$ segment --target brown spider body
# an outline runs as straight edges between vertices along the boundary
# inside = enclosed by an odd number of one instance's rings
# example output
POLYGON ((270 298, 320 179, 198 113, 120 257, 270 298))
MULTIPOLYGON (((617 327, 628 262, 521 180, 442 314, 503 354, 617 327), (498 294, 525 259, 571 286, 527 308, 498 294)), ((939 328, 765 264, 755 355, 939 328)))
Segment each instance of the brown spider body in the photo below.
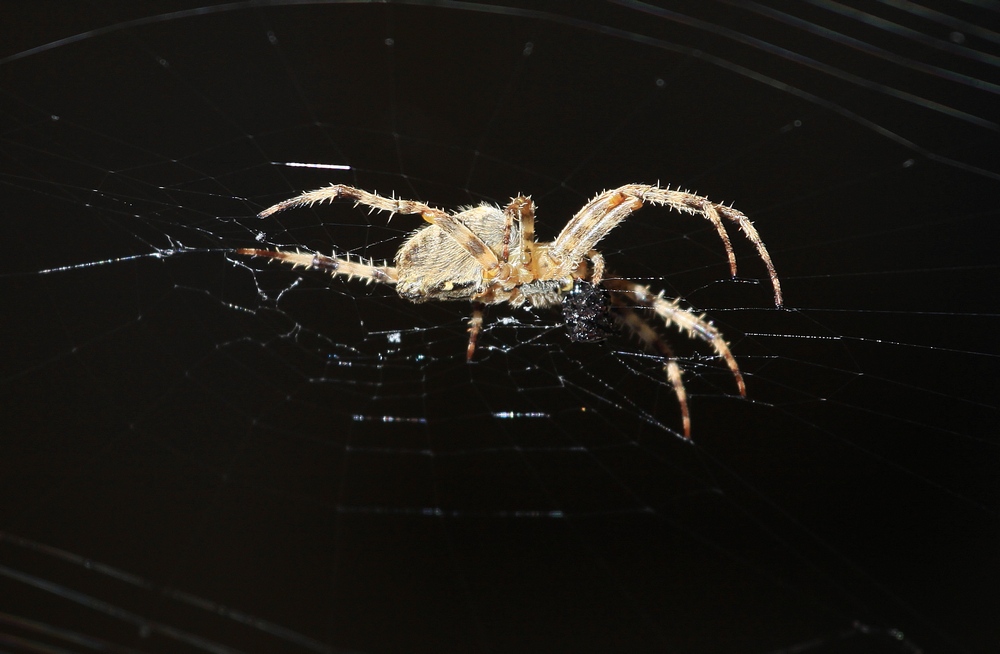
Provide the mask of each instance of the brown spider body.
MULTIPOLYGON (((432 300, 466 300, 483 295, 496 280, 487 280, 481 263, 453 238, 437 225, 430 224, 417 229, 400 248, 395 258, 397 280, 396 289, 400 296, 413 302, 422 302, 432 300)), ((500 260, 504 246, 504 216, 497 207, 482 205, 462 211, 455 216, 484 242, 486 247, 500 260)), ((507 243, 509 256, 520 257, 519 246, 507 243)), ((518 243, 518 228, 512 226, 508 239, 518 243)))
POLYGON ((599 194, 573 217, 552 242, 537 242, 534 233, 534 207, 530 198, 518 196, 504 209, 484 204, 450 214, 413 200, 387 198, 345 185, 335 185, 302 194, 260 212, 261 218, 289 208, 346 198, 375 209, 404 214, 419 214, 428 224, 413 232, 399 249, 392 266, 310 253, 240 248, 238 254, 262 256, 339 275, 395 285, 398 295, 412 302, 464 300, 473 302, 467 358, 471 359, 483 322, 483 306, 501 303, 538 308, 562 306, 568 335, 575 341, 593 341, 605 338, 612 323, 629 330, 665 359, 664 368, 681 406, 685 438, 690 438, 690 417, 680 368, 670 348, 640 312, 650 312, 689 336, 709 343, 732 370, 740 395, 746 395, 742 374, 723 337, 712 324, 644 286, 624 279, 604 277, 604 259, 594 248, 607 233, 645 203, 663 204, 682 212, 702 215, 716 227, 727 253, 732 274, 736 274, 735 259, 722 219, 736 223, 756 247, 770 274, 776 306, 782 303, 779 281, 766 248, 749 220, 740 212, 697 195, 656 186, 632 184, 599 194))

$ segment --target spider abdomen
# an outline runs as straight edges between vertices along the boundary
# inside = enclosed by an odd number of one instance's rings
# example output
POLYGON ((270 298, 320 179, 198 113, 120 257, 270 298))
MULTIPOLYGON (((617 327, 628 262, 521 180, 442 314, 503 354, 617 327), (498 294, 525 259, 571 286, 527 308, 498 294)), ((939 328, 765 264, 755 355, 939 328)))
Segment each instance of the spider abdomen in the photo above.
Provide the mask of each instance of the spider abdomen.
MULTIPOLYGON (((436 225, 431 224, 414 231, 400 249, 395 259, 397 273, 396 290, 400 296, 413 302, 422 302, 430 300, 467 300, 484 291, 487 284, 483 277, 483 267, 456 239, 436 225)), ((498 256, 502 251, 504 238, 503 214, 495 207, 483 205, 465 210, 458 214, 464 224, 483 240, 484 244, 498 256)), ((514 229, 508 238, 520 238, 514 229)), ((513 248, 513 255, 517 254, 520 250, 513 248)))

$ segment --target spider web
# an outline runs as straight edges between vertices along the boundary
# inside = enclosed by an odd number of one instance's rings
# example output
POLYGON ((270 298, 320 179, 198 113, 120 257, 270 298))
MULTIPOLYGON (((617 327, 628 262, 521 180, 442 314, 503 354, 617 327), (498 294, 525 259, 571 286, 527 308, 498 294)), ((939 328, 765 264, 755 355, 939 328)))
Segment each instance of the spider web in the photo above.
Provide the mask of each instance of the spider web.
POLYGON ((0 66, 6 254, 2 277, 7 349, 1 374, 7 434, 0 442, 0 641, 9 651, 674 651, 840 652, 987 651, 996 640, 997 522, 997 270, 996 255, 998 11, 986 2, 621 2, 541 8, 536 3, 103 3, 95 8, 9 8, 0 66), (678 406, 658 360, 625 335, 599 344, 570 344, 555 313, 491 306, 474 362, 465 363, 467 304, 407 304, 386 287, 339 280, 237 256, 238 247, 284 247, 388 260, 419 221, 335 204, 255 219, 265 205, 334 181, 451 208, 530 193, 538 206, 539 237, 547 240, 597 191, 630 182, 671 184, 735 205, 754 220, 777 265, 788 307, 774 309, 766 272, 750 244, 733 231, 740 273, 730 280, 722 246, 708 221, 645 207, 600 244, 613 273, 648 284, 708 315, 726 336, 747 379, 748 399, 739 399, 731 374, 707 349, 665 330, 680 358, 691 399, 694 442, 680 439, 678 406))

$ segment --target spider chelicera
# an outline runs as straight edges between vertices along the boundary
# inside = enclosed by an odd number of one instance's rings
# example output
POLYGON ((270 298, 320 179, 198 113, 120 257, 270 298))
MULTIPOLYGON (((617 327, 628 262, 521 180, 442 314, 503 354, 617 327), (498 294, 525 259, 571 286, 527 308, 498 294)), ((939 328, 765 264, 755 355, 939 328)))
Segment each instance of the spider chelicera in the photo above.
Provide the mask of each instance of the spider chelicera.
POLYGON ((780 283, 768 252, 756 229, 743 213, 694 194, 653 185, 630 184, 598 194, 572 218, 553 241, 537 242, 534 231, 534 204, 529 197, 517 196, 504 209, 486 204, 448 213, 417 201, 385 197, 346 185, 333 185, 301 194, 267 208, 258 215, 263 218, 290 208, 344 198, 374 209, 402 214, 418 214, 428 223, 411 234, 397 252, 392 265, 305 252, 248 248, 236 250, 238 254, 273 258, 286 263, 367 281, 394 285, 399 296, 416 303, 434 300, 464 300, 472 302, 467 357, 472 359, 483 324, 484 306, 501 303, 542 308, 561 306, 569 338, 579 341, 603 340, 614 325, 628 330, 663 358, 665 372, 679 401, 685 438, 690 438, 691 424, 685 387, 672 349, 642 314, 650 312, 688 336, 707 342, 731 370, 741 396, 747 395, 742 374, 721 333, 710 322, 642 284, 606 275, 604 258, 594 247, 619 223, 646 203, 667 206, 681 212, 700 215, 714 224, 727 253, 732 275, 736 274, 736 260, 723 220, 734 222, 755 246, 768 271, 777 307, 783 304, 780 283))

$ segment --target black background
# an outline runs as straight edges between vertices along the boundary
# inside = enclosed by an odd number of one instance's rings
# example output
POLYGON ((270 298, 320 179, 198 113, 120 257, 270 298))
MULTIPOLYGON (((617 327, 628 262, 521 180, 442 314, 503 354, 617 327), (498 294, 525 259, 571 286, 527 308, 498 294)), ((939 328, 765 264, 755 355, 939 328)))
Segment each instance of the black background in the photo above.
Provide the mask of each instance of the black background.
MULTIPOLYGON (((998 152, 996 12, 963 3, 936 3, 934 16, 856 3, 929 43, 805 3, 766 3, 806 22, 785 24, 745 3, 711 2, 641 3, 454 3, 282 5, 107 2, 5 7, 0 72, 4 236, 2 393, 5 425, 0 443, 0 604, 8 650, 36 651, 20 638, 88 652, 88 646, 53 635, 57 627, 142 651, 202 651, 213 646, 245 651, 888 651, 985 652, 997 643, 997 231, 998 152), (464 364, 464 306, 407 306, 383 288, 352 287, 311 275, 278 300, 299 273, 240 260, 231 250, 264 242, 388 257, 414 223, 359 217, 347 207, 293 212, 264 227, 252 215, 270 203, 334 180, 450 206, 533 194, 545 238, 595 192, 629 182, 669 182, 735 205, 755 220, 783 278, 788 308, 774 310, 762 265, 736 232, 741 278, 729 281, 720 245, 707 224, 647 209, 601 244, 611 266, 709 310, 747 372, 750 402, 736 401, 727 372, 705 359, 688 363, 696 443, 675 439, 677 407, 654 362, 620 363, 627 340, 608 346, 568 345, 557 329, 492 327, 475 364, 464 364), (270 161, 349 163, 350 172, 281 168, 270 161), (40 274, 50 268, 133 256, 135 260, 40 274), (845 35, 830 40, 806 27, 821 26, 845 35), (392 330, 405 330, 398 349, 385 345, 392 330), (545 415, 500 419, 505 410, 545 415)), ((550 322, 500 309, 490 315, 550 322)))

